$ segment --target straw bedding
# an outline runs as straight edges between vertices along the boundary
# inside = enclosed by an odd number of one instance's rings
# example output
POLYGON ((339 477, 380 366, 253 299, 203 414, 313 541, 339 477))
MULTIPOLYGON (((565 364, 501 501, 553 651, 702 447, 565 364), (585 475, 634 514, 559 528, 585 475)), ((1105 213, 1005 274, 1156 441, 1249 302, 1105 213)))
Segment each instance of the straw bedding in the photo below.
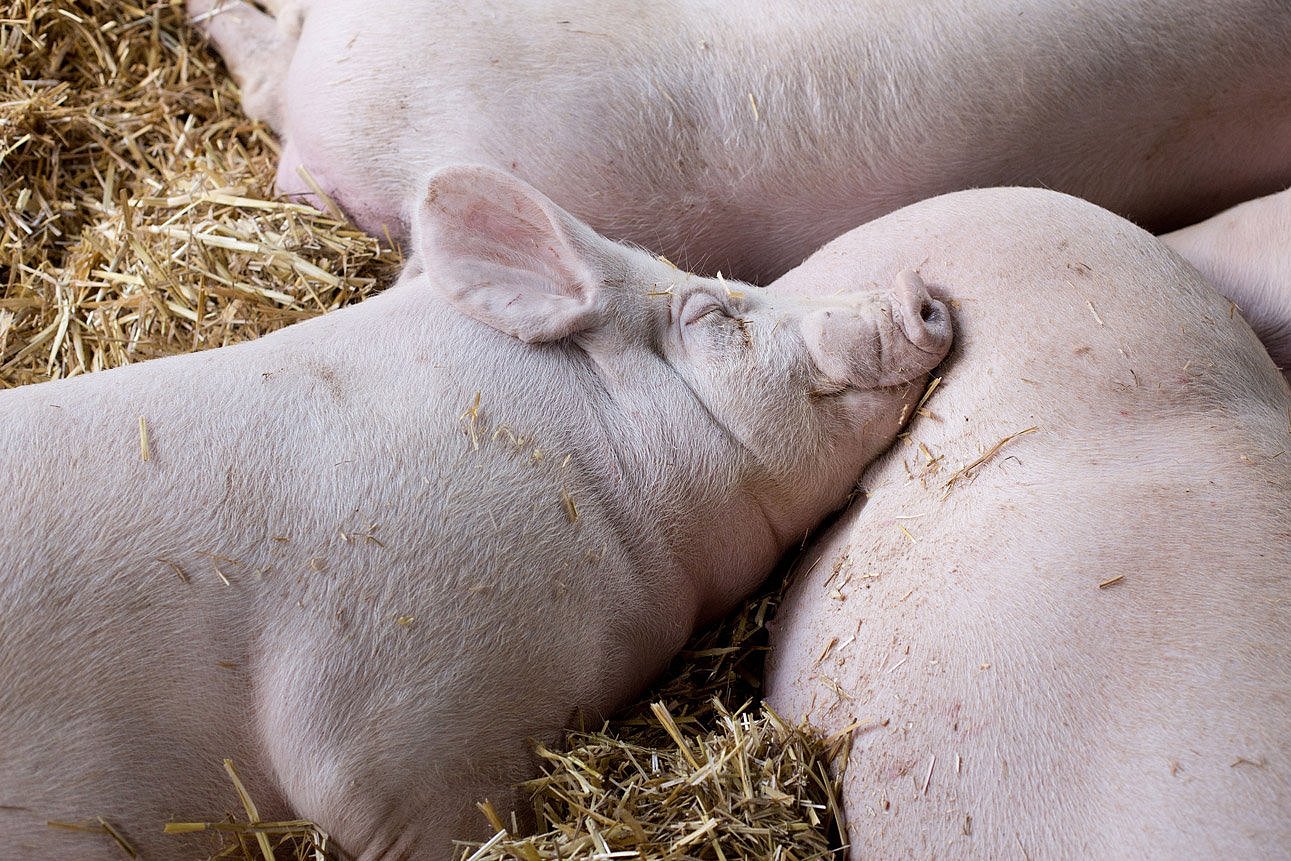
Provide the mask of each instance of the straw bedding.
MULTIPOLYGON (((0 389, 243 341, 374 294, 397 273, 401 257, 341 221, 272 196, 276 146, 268 131, 239 113, 237 93, 215 56, 185 24, 181 0, 9 0, 0 20, 0 222, 0 389)), ((540 836, 515 836, 486 804, 480 814, 498 833, 485 844, 461 848, 470 859, 625 858, 725 859, 748 858, 808 859, 834 856, 839 818, 825 743, 781 722, 760 704, 758 684, 767 617, 777 598, 765 594, 693 641, 651 692, 609 724, 572 733, 554 748, 537 747, 544 774, 531 783, 540 836)), ((253 799, 244 796, 231 764, 227 819, 217 823, 171 823, 172 830, 215 829, 224 837, 223 858, 336 858, 323 833, 308 823, 257 823, 253 799)), ((111 822, 102 822, 103 838, 113 840, 111 822)))

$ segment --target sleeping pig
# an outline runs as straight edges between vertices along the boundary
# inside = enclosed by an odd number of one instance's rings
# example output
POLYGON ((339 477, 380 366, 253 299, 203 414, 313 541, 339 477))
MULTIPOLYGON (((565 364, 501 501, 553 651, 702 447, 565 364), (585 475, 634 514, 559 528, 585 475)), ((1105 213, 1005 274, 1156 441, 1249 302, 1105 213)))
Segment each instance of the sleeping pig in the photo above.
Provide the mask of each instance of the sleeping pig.
POLYGON ((513 784, 534 774, 528 739, 550 738, 581 714, 595 721, 639 691, 701 622, 727 610, 766 575, 782 552, 846 497, 867 462, 888 446, 951 340, 950 316, 910 271, 879 287, 834 274, 811 300, 687 274, 656 257, 602 238, 522 182, 488 168, 454 166, 435 174, 412 219, 418 261, 382 296, 248 343, 0 393, 0 471, 7 496, 0 517, 0 845, 27 858, 117 858, 110 838, 47 827, 46 823, 103 819, 149 858, 197 852, 202 839, 162 836, 167 819, 216 819, 235 806, 220 760, 232 758, 263 819, 312 818, 358 859, 449 858, 451 839, 481 836, 477 799, 513 806, 513 784))
MULTIPOLYGON (((577 0, 466 4, 438 0, 270 0, 271 18, 241 0, 188 0, 188 8, 243 86, 244 107, 283 137, 278 188, 317 201, 327 195, 367 231, 401 241, 408 225, 405 204, 432 168, 453 161, 486 162, 513 172, 608 236, 634 241, 684 265, 767 283, 846 230, 902 206, 941 193, 982 185, 1040 185, 1076 194, 1158 230, 1180 227, 1229 205, 1291 185, 1291 96, 1291 5, 1283 0, 1085 0, 1076 4, 1010 0, 805 0, 656 0, 577 0)), ((1229 297, 1256 319, 1291 323, 1291 301, 1237 293, 1229 297)), ((1291 363, 1291 349, 1274 357, 1291 363)))
POLYGON ((1259 199, 1244 202, 1200 223, 1164 235, 1160 238, 1192 264, 1224 295, 1234 298, 1241 311, 1287 376, 1291 374, 1291 316, 1282 312, 1291 304, 1291 188, 1259 199))
POLYGON ((1188 266, 1148 234, 1086 203, 1049 192, 1013 189, 959 193, 918 204, 863 227, 804 264, 799 289, 818 292, 823 272, 882 281, 914 263, 956 310, 956 348, 908 438, 865 472, 866 495, 812 548, 776 619, 767 683, 770 702, 789 719, 806 719, 844 745, 843 797, 852 858, 1284 858, 1291 844, 1291 395, 1241 316, 1188 266))

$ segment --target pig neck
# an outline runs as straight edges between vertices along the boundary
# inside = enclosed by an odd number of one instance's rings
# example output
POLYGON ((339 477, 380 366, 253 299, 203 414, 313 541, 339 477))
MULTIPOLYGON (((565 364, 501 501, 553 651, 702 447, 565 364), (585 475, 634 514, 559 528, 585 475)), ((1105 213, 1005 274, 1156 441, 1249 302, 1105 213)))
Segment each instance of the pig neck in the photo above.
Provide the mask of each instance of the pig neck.
POLYGON ((727 612, 762 581, 792 540, 756 490, 764 481, 755 456, 708 409, 666 361, 582 345, 578 385, 593 406, 588 413, 598 430, 591 468, 607 478, 614 490, 619 516, 634 544, 647 535, 653 540, 639 557, 662 561, 685 588, 692 606, 692 624, 701 624, 727 612), (734 464, 734 475, 722 465, 734 464))
MULTIPOLYGON (((739 478, 732 480, 723 466, 736 462, 738 475, 753 469, 751 456, 696 403, 677 404, 660 396, 676 384, 664 363, 643 360, 634 349, 596 358, 576 342, 529 346, 473 325, 444 308, 445 330, 432 332, 428 343, 446 363, 461 370, 496 362, 509 370, 480 384, 480 433, 491 445, 524 428, 499 407, 550 419, 534 434, 545 454, 569 468, 580 530, 605 529, 604 541, 620 561, 622 575, 644 588, 632 613, 648 620, 652 635, 636 643, 638 667, 617 669, 621 679, 611 689, 631 690, 651 677, 694 630, 695 625, 727 611, 765 577, 786 546, 763 505, 739 478)), ((380 298, 363 304, 387 320, 373 329, 409 331, 427 316, 426 294, 431 288, 410 268, 410 274, 380 298)), ((466 378, 453 396, 466 410, 474 404, 473 382, 466 378)))
MULTIPOLYGON (((627 577, 650 588, 640 599, 644 609, 656 602, 667 610, 654 616, 658 641, 642 645, 642 657, 652 675, 657 661, 671 656, 693 629, 696 620, 712 615, 714 600, 730 590, 729 584, 763 576, 780 552, 772 531, 758 528, 756 537, 723 546, 734 524, 759 522, 761 508, 726 491, 713 496, 714 462, 691 454, 709 449, 695 443, 696 430, 721 437, 698 417, 681 422, 662 401, 634 353, 618 354, 619 362, 599 363, 577 344, 525 345, 464 320, 446 308, 440 313, 446 325, 429 333, 426 345, 462 378, 455 395, 432 391, 426 397, 456 398, 469 413, 479 395, 478 433, 492 445, 510 439, 512 433, 532 433, 537 449, 571 475, 569 485, 580 530, 604 529, 603 541, 613 549, 627 577), (503 365, 505 373, 474 382, 468 369, 503 365), (708 511, 696 501, 711 498, 714 503, 708 511), (526 428, 524 416, 544 417, 526 428)), ((426 292, 432 288, 412 273, 378 299, 363 304, 385 320, 372 328, 410 330, 427 317, 426 292)))

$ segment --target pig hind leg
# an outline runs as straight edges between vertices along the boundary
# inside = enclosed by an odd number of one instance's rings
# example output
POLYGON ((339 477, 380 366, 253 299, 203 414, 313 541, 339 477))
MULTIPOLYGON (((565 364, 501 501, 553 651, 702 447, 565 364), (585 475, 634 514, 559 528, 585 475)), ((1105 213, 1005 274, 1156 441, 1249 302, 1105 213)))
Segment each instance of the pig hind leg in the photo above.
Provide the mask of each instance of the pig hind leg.
POLYGON ((293 637, 270 635, 265 651, 274 658, 261 669, 256 700, 260 735, 277 793, 293 816, 318 822, 344 852, 360 861, 450 858, 454 839, 487 839, 492 830, 475 803, 487 798, 505 818, 518 799, 513 784, 535 774, 534 757, 527 743, 526 724, 491 700, 471 706, 478 698, 450 683, 441 688, 416 662, 357 660, 356 655, 378 654, 367 641, 304 636, 293 629, 293 637), (393 673, 392 665, 416 667, 405 674, 393 673))
POLYGON ((265 13, 244 0, 187 0, 189 19, 211 40, 241 90, 242 106, 248 116, 265 122, 282 134, 282 91, 299 35, 303 14, 300 4, 287 1, 265 4, 277 17, 265 13))
MULTIPOLYGON (((447 751, 431 763, 411 748, 405 756, 375 756, 357 763, 353 755, 363 744, 357 733, 346 750, 331 749, 323 759, 333 767, 300 770, 289 766, 280 772, 296 815, 318 823, 355 861, 391 861, 414 858, 447 859, 452 853, 454 840, 485 841, 493 832, 477 803, 488 800, 506 821, 521 799, 511 782, 532 775, 532 756, 520 745, 502 745, 515 748, 504 768, 489 768, 490 774, 482 774, 478 762, 457 758, 447 751)), ((524 810, 516 810, 523 831, 532 823, 524 810)))
POLYGON ((1232 300, 1267 348, 1275 364, 1291 379, 1291 189, 1241 204, 1203 222, 1162 236, 1162 240, 1197 268, 1221 294, 1232 300))

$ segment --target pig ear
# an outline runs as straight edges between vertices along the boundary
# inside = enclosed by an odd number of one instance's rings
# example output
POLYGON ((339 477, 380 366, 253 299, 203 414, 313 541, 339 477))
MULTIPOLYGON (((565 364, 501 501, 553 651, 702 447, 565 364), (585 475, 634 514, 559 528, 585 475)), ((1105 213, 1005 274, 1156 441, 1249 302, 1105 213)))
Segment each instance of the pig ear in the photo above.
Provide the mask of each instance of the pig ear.
POLYGON ((480 166, 452 166, 435 173, 413 221, 415 247, 419 250, 431 281, 461 313, 530 344, 557 340, 590 328, 597 320, 597 296, 604 277, 608 243, 527 184, 503 172, 480 166))

